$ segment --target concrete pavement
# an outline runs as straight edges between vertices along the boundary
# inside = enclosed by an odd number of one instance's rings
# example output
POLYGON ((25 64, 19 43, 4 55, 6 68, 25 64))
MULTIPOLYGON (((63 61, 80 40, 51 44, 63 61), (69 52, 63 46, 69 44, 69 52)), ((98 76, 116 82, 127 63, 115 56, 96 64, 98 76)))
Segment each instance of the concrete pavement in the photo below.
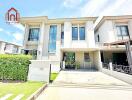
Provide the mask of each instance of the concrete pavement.
POLYGON ((43 93, 39 96, 37 100, 132 100, 132 86, 124 82, 109 76, 104 74, 100 72, 95 72, 77 71, 61 71, 59 75, 56 80, 55 80, 53 84, 49 85, 43 93))

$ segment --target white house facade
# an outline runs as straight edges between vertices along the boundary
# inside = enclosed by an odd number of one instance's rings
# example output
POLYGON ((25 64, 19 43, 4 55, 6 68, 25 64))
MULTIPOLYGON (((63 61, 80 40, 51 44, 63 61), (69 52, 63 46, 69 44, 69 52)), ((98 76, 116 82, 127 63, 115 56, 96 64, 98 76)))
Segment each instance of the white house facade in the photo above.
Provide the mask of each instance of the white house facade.
POLYGON ((21 52, 21 46, 19 45, 13 44, 8 42, 2 41, 0 41, 0 54, 20 54, 21 52))
POLYGON ((48 19, 48 17, 45 16, 41 17, 25 17, 21 18, 21 22, 25 27, 24 44, 24 53, 27 54, 32 54, 36 55, 36 60, 34 61, 40 61, 44 63, 45 62, 50 61, 51 67, 52 65, 54 70, 54 66, 58 68, 59 71, 60 67, 60 65, 64 69, 74 68, 73 63, 74 62, 78 63, 74 65, 79 64, 79 68, 84 69, 96 69, 100 70, 102 66, 102 62, 107 63, 111 62, 116 63, 127 64, 128 63, 126 59, 127 58, 126 53, 126 49, 125 45, 110 45, 110 43, 117 42, 117 41, 130 40, 132 37, 132 16, 104 16, 97 24, 96 19, 97 21, 98 17, 92 17, 72 18, 68 18, 48 19), (121 59, 119 61, 119 58, 123 58, 121 59), (73 66, 69 66, 69 65, 69 64, 73 66), (68 61, 70 60, 71 62, 68 61))

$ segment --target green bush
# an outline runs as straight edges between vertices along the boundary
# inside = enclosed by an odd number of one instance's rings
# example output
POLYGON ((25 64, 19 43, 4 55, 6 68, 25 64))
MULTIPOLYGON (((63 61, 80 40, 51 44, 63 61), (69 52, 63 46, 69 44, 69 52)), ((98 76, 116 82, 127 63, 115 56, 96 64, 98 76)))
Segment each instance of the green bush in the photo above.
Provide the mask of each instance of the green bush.
POLYGON ((3 80, 20 80, 25 81, 27 80, 28 70, 29 66, 28 68, 30 62, 29 59, 30 61, 32 57, 28 55, 11 55, 1 54, 0 57, 0 79, 3 80))

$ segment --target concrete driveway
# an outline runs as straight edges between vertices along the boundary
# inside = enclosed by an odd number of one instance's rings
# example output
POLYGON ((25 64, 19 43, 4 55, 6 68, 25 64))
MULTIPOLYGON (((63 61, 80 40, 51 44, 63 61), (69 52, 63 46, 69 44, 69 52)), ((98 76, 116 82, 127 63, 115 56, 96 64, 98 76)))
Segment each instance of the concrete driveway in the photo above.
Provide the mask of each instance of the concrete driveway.
POLYGON ((37 100, 132 100, 132 86, 124 82, 109 76, 100 72, 96 72, 78 71, 61 71, 59 75, 55 81, 50 85, 46 89, 38 98, 37 100))

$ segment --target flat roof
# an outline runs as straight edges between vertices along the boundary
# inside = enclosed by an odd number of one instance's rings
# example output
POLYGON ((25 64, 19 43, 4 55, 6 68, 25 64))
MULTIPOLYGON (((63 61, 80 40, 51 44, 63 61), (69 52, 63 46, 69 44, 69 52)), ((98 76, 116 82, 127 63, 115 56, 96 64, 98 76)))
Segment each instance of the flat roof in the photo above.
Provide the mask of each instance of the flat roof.
POLYGON ((95 30, 96 30, 102 25, 105 20, 115 20, 128 19, 132 19, 132 15, 121 15, 119 16, 102 16, 98 17, 98 19, 96 21, 99 19, 99 21, 94 23, 97 24, 95 26, 95 30))

